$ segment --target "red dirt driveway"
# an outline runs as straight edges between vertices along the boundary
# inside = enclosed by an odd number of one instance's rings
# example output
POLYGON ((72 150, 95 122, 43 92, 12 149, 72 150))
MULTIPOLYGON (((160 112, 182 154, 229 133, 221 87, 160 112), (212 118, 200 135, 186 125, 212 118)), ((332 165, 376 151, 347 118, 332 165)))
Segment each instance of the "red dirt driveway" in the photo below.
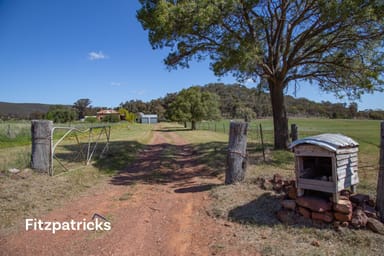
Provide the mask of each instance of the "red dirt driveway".
POLYGON ((212 175, 212 170, 203 165, 199 165, 196 160, 196 153, 185 140, 172 131, 162 130, 154 130, 152 140, 139 154, 135 162, 110 180, 94 187, 84 194, 47 214, 38 218, 44 221, 68 222, 72 220, 77 221, 91 221, 92 216, 96 213, 106 218, 111 224, 111 231, 58 231, 54 234, 49 231, 26 231, 22 228, 17 232, 0 239, 0 255, 184 255, 259 255, 253 248, 242 248, 236 238, 236 224, 213 218, 206 213, 210 202, 209 191, 215 185, 222 184, 221 180, 212 175))

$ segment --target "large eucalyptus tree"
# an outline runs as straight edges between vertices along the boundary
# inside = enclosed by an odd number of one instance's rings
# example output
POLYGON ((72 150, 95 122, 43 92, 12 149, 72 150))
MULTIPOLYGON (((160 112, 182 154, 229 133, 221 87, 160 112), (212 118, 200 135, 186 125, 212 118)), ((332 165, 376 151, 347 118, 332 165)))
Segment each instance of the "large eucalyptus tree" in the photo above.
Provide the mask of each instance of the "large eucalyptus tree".
POLYGON ((316 83, 321 89, 334 93, 338 96, 359 97, 362 93, 382 90, 383 86, 380 79, 383 69, 384 2, 379 0, 211 0, 140 0, 141 8, 136 14, 144 29, 149 31, 149 41, 154 49, 169 48, 169 54, 165 60, 165 64, 170 67, 188 67, 188 63, 194 59, 200 60, 208 58, 215 75, 231 73, 241 81, 252 79, 260 83, 260 88, 269 91, 272 104, 274 125, 275 149, 286 149, 288 142, 288 122, 284 100, 284 92, 288 86, 304 80, 316 83))

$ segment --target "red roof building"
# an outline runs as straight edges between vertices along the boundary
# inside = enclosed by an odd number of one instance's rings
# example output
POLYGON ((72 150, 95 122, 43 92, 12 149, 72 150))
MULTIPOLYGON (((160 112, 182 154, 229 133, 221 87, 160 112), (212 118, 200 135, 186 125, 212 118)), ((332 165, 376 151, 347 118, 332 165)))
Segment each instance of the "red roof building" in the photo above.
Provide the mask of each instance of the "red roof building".
POLYGON ((120 115, 119 112, 111 109, 104 109, 106 110, 101 110, 97 112, 97 118, 98 120, 102 120, 105 116, 110 115, 118 115, 118 116, 120 115))

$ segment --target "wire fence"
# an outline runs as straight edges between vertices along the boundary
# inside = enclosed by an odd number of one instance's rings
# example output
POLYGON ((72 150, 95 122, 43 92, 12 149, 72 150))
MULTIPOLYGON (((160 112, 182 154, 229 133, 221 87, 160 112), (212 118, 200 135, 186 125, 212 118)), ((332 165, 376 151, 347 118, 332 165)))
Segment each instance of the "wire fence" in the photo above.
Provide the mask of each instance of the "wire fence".
MULTIPOLYGON (((273 144, 274 138, 274 132, 272 123, 265 120, 260 120, 260 122, 256 121, 250 122, 248 128, 248 141, 261 142, 261 136, 263 136, 263 139, 266 144, 273 144)), ((229 134, 229 130, 230 120, 224 120, 222 121, 204 121, 197 124, 197 130, 207 130, 222 133, 229 134)), ((307 137, 321 133, 322 131, 316 129, 310 128, 312 129, 306 129, 302 127, 298 127, 299 138, 307 137)))
MULTIPOLYGON (((249 141, 258 142, 262 141, 261 140, 261 128, 262 130, 264 142, 268 143, 272 143, 273 141, 273 128, 266 125, 264 126, 261 125, 256 122, 251 122, 253 123, 249 123, 247 136, 249 141)), ((199 130, 205 130, 222 133, 229 134, 229 131, 230 121, 223 121, 213 122, 215 121, 210 122, 206 121, 207 122, 202 122, 198 123, 197 128, 199 130)))

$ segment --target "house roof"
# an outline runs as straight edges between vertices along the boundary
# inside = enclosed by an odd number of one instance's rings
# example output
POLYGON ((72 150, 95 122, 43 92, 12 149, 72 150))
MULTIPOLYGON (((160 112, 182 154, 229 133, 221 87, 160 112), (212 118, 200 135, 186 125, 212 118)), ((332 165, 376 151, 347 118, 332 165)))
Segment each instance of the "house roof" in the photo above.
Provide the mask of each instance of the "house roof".
POLYGON ((118 114, 120 113, 116 111, 111 109, 108 110, 108 109, 104 110, 101 110, 97 112, 98 115, 113 114, 118 114))
POLYGON ((357 147, 359 144, 351 138, 341 134, 335 134, 325 133, 327 134, 322 134, 301 139, 295 141, 290 144, 289 146, 290 150, 299 145, 305 144, 309 144, 316 145, 318 146, 334 152, 341 148, 346 148, 357 147))

